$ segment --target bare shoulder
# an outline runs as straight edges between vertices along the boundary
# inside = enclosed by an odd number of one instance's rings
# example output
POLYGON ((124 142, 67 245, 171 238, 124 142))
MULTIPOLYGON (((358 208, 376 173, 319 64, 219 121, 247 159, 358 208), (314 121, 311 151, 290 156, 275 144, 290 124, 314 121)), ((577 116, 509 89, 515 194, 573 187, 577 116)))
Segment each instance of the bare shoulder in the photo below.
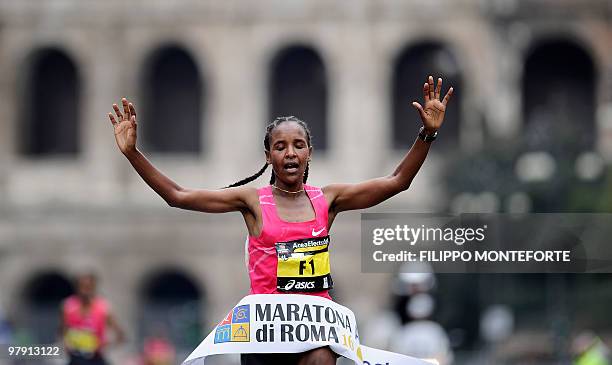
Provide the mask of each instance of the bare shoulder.
POLYGON ((328 194, 330 196, 332 196, 338 192, 341 188, 341 186, 344 184, 333 183, 335 184, 330 184, 325 186, 321 188, 322 191, 327 198, 328 194))
POLYGON ((216 190, 217 193, 221 194, 229 201, 238 201, 240 202, 239 206, 241 206, 239 210, 251 210, 254 205, 258 200, 258 196, 257 189, 253 187, 239 186, 240 187, 223 188, 225 189, 216 190))
POLYGON ((330 206, 330 208, 332 208, 338 195, 347 187, 347 184, 333 183, 335 184, 330 184, 323 187, 322 186, 322 191, 327 201, 330 206))
POLYGON ((254 206, 259 200, 257 188, 253 187, 249 187, 241 186, 240 187, 232 188, 230 189, 236 189, 238 194, 239 194, 245 203, 250 207, 254 206))

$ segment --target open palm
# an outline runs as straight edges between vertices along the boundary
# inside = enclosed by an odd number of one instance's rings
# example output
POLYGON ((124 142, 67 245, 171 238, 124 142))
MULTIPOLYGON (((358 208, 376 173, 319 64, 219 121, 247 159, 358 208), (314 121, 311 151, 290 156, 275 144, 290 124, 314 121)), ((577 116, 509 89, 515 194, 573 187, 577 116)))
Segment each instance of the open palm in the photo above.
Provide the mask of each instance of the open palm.
POLYGON ((412 103, 415 108, 419 112, 423 125, 428 132, 432 133, 438 130, 443 123, 446 107, 453 93, 453 87, 450 88, 442 100, 440 100, 442 85, 442 79, 438 77, 437 84, 434 89, 434 80, 432 76, 429 76, 427 81, 423 86, 424 102, 423 106, 416 101, 412 103))
POLYGON ((117 145, 122 153, 126 154, 136 149, 137 131, 136 111, 134 106, 126 98, 122 98, 123 114, 117 104, 112 104, 117 118, 111 113, 108 114, 110 121, 114 128, 114 133, 117 145))

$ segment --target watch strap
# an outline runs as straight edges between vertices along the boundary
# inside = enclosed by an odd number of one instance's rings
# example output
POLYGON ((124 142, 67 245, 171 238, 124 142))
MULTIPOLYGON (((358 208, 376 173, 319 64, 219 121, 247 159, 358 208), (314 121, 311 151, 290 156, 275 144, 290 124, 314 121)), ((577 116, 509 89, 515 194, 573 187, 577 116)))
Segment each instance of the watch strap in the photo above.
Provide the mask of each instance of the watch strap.
POLYGON ((437 138, 438 132, 439 131, 435 131, 435 132, 431 134, 427 134, 425 130, 424 126, 422 126, 419 131, 418 137, 423 141, 428 143, 433 141, 437 138))

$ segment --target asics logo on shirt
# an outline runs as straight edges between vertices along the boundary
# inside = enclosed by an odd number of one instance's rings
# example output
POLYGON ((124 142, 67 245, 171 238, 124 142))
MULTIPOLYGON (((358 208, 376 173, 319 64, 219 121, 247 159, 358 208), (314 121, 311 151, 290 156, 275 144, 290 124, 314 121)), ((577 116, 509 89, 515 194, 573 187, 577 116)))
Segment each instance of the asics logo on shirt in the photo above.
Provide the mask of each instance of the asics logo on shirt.
POLYGON ((295 280, 291 280, 285 285, 284 290, 288 291, 292 289, 297 289, 295 290, 304 289, 314 289, 315 287, 315 283, 314 281, 300 282, 296 282, 295 280))
POLYGON ((320 229, 319 231, 315 231, 314 227, 312 230, 312 236, 316 236, 315 237, 319 235, 321 233, 322 233, 325 228, 320 229))

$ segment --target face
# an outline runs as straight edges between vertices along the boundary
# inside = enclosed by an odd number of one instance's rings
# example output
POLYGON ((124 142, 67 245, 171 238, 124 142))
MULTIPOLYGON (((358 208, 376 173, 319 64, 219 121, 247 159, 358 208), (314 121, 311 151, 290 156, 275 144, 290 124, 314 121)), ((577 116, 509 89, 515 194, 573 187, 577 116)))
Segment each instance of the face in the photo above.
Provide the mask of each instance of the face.
POLYGON ((305 131, 298 123, 289 121, 282 123, 272 130, 270 137, 270 151, 266 151, 266 158, 268 163, 272 164, 273 169, 277 179, 277 183, 283 184, 289 186, 298 184, 302 182, 304 171, 311 156, 312 148, 308 143, 308 138, 305 131))
POLYGON ((95 295, 96 289, 96 281, 94 277, 90 275, 80 276, 77 282, 77 287, 78 295, 84 298, 91 298, 95 295))

